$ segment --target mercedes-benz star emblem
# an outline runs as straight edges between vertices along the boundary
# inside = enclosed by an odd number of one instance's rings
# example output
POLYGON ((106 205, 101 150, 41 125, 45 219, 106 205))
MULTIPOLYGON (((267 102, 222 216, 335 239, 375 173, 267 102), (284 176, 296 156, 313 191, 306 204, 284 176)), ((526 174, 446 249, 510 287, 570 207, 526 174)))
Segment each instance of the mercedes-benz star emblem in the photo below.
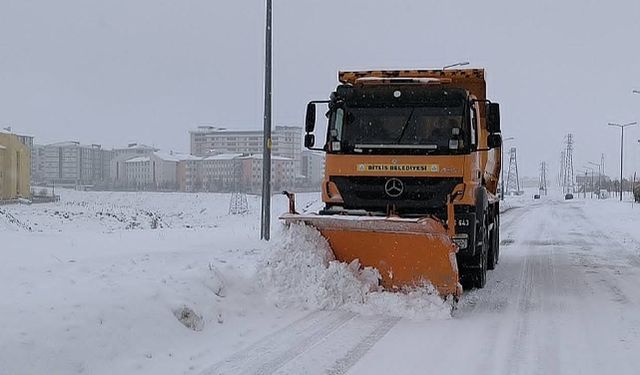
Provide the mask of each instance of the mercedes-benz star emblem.
POLYGON ((395 198, 399 196, 403 193, 404 189, 404 185, 403 185, 402 181, 396 178, 392 178, 388 180, 387 180, 384 187, 385 187, 385 193, 390 197, 395 198))

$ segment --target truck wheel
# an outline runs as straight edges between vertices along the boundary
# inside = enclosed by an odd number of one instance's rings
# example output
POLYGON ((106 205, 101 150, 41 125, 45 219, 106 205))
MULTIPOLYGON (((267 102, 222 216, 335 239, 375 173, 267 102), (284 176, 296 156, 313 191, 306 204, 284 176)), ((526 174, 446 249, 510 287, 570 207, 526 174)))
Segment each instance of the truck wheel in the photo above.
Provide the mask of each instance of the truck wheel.
POLYGON ((488 258, 488 269, 491 270, 495 269, 496 265, 498 264, 499 258, 499 216, 500 215, 496 214, 493 221, 494 225, 489 236, 489 240, 490 248, 488 258))
POLYGON ((486 280, 488 265, 488 254, 489 250, 488 233, 486 222, 481 229, 481 231, 483 238, 481 248, 478 254, 479 268, 473 270, 473 281, 474 287, 479 289, 483 288, 486 284, 486 280))
POLYGON ((500 254, 500 217, 499 212, 496 213, 495 222, 495 233, 494 231, 495 236, 494 241, 495 239, 495 262, 496 266, 499 262, 500 254))

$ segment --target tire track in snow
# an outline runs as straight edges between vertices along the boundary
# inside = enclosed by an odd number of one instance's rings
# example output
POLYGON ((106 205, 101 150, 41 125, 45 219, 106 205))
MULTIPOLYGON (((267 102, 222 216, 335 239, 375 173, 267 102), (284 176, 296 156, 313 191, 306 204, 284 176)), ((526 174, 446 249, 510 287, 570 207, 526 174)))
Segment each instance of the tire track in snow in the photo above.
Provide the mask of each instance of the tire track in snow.
POLYGON ((307 350, 355 317, 355 313, 344 311, 316 311, 266 337, 245 349, 201 372, 202 375, 272 374, 294 358, 307 350))
POLYGON ((331 368, 326 371, 327 374, 332 375, 340 375, 345 373, 363 357, 379 340, 391 330, 400 319, 398 318, 388 318, 381 321, 381 323, 368 335, 343 357, 337 360, 331 368))
POLYGON ((455 318, 463 318, 469 316, 473 316, 479 313, 484 313, 500 311, 507 307, 510 302, 507 297, 515 286, 507 280, 509 274, 505 268, 511 266, 510 252, 516 249, 514 238, 519 237, 518 233, 522 222, 526 217, 528 211, 520 207, 515 207, 502 214, 500 226, 501 235, 500 254, 500 260, 495 270, 489 271, 487 277, 488 277, 487 286, 481 290, 475 289, 464 292, 458 305, 457 309, 453 311, 452 316, 455 318))
MULTIPOLYGON (((517 316, 514 326, 506 367, 502 372, 505 374, 516 374, 520 372, 526 355, 530 354, 530 324, 531 314, 535 307, 532 300, 535 287, 534 278, 534 274, 536 266, 541 267, 534 260, 536 246, 528 244, 526 240, 517 244, 526 249, 522 257, 522 265, 518 280, 518 297, 514 312, 517 316)), ((535 229, 527 232, 528 236, 523 237, 528 240, 530 238, 535 240, 544 229, 545 224, 544 220, 538 220, 535 223, 535 229)))
POLYGON ((275 374, 279 375, 296 374, 318 374, 341 375, 347 372, 383 337, 391 330, 400 319, 393 317, 371 316, 357 316, 323 339, 280 368, 275 374))
MULTIPOLYGON (((520 251, 522 245, 520 239, 527 236, 526 221, 530 219, 531 208, 516 207, 501 215, 501 229, 500 261, 495 270, 489 271, 487 286, 482 289, 475 289, 464 294, 462 300, 462 307, 453 315, 457 319, 476 319, 482 314, 502 314, 516 308, 517 300, 508 297, 519 295, 520 280, 524 271, 520 251)), ((478 363, 477 372, 483 374, 497 373, 497 369, 504 365, 504 361, 500 356, 501 351, 500 344, 508 342, 510 338, 509 328, 502 319, 491 319, 489 324, 482 324, 483 341, 476 346, 482 353, 481 357, 487 359, 478 363)))

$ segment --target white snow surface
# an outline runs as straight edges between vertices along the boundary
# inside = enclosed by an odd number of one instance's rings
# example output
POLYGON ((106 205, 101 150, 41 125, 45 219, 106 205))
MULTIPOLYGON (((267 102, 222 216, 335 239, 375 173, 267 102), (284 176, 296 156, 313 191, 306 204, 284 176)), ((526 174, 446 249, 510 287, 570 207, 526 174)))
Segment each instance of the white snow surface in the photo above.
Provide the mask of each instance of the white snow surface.
POLYGON ((276 241, 258 268, 258 277, 270 297, 278 306, 329 309, 341 308, 368 315, 388 315, 421 320, 435 318, 449 318, 452 307, 451 302, 441 299, 432 287, 419 288, 403 293, 383 292, 378 285, 380 276, 377 270, 369 267, 363 269, 356 259, 349 264, 336 261, 326 240, 313 228, 300 225, 292 225, 289 229, 281 229, 280 240, 276 241))
MULTIPOLYGON (((286 229, 276 217, 288 207, 284 196, 273 196, 272 241, 259 241, 259 197, 249 196, 250 215, 228 216, 229 194, 212 194, 79 192, 61 189, 62 200, 58 203, 0 206, 0 375, 29 374, 402 374, 426 373, 565 374, 636 373, 640 365, 640 230, 640 206, 614 200, 564 199, 555 194, 534 201, 531 196, 507 197, 501 205, 501 260, 482 290, 465 291, 455 309, 425 288, 405 293, 388 293, 377 290, 377 271, 335 261, 325 240, 313 229, 296 226, 286 229)), ((312 211, 320 205, 319 194, 302 194, 297 196, 300 211, 312 211)))
MULTIPOLYGON (((288 230, 276 217, 287 208, 285 197, 274 196, 273 234, 270 243, 258 240, 260 198, 249 196, 251 214, 243 216, 228 215, 229 194, 211 194, 93 192, 58 190, 62 198, 58 203, 0 206, 1 261, 0 266, 0 329, 0 374, 88 373, 92 374, 143 373, 163 374, 196 373, 256 340, 317 309, 350 311, 370 315, 389 315, 419 320, 450 317, 451 305, 428 291, 420 290, 401 295, 377 291, 377 271, 335 261, 325 240, 313 229, 295 226, 288 230)), ((299 205, 317 205, 319 194, 299 195, 299 205)))

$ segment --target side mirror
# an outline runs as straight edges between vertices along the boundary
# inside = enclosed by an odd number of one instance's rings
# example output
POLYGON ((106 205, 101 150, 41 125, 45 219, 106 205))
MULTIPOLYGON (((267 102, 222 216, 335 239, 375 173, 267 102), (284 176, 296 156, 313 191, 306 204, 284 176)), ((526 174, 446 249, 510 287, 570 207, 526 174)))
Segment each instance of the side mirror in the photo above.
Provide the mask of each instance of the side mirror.
POLYGON ((488 148, 492 149, 494 148, 501 147, 502 145, 502 139, 500 134, 489 134, 487 140, 487 142, 488 148))
POLYGON ((316 108, 315 103, 308 103, 306 111, 305 132, 307 133, 311 133, 314 131, 316 119, 316 108))
POLYGON ((489 133, 500 133, 500 112, 498 103, 488 103, 486 109, 486 114, 487 126, 489 133))
POLYGON ((304 138, 304 144, 306 148, 311 148, 314 146, 315 142, 315 136, 312 134, 306 134, 304 138))

